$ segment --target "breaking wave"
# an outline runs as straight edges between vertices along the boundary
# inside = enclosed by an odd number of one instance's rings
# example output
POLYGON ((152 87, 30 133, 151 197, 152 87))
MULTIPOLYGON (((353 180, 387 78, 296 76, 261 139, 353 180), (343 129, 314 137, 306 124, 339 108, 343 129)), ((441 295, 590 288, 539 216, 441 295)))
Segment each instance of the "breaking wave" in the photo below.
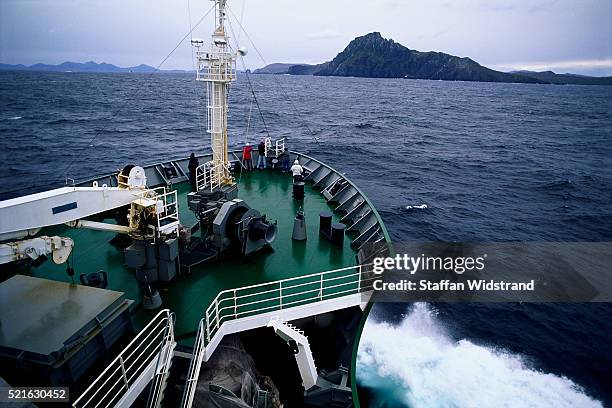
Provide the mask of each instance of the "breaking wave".
POLYGON ((405 208, 406 210, 419 209, 427 209, 428 207, 428 205, 426 204, 420 204, 418 205, 406 205, 405 208))
POLYGON ((565 377, 538 371, 530 367, 521 356, 475 344, 466 339, 455 341, 448 335, 433 309, 428 304, 416 304, 410 313, 396 326, 378 321, 371 315, 363 329, 357 360, 357 379, 360 386, 366 387, 371 393, 370 407, 400 406, 409 407, 574 407, 603 407, 602 403, 589 397, 581 387, 565 377))

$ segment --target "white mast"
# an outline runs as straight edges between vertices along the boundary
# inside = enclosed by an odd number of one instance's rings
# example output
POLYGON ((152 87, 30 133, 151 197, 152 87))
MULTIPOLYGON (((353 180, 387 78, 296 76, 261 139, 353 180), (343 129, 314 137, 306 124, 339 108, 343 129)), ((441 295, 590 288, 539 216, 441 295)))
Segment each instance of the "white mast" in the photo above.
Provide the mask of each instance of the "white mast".
POLYGON ((207 112, 207 131, 211 136, 211 144, 213 155, 213 160, 205 165, 202 187, 198 182, 198 190, 204 187, 214 188, 235 183, 229 171, 227 125, 229 87, 231 82, 235 80, 236 76, 235 70, 236 54, 231 51, 225 29, 226 14, 225 9, 226 0, 213 0, 215 4, 215 29, 212 35, 211 47, 209 52, 200 51, 203 44, 202 40, 192 40, 192 44, 197 48, 196 54, 197 58, 196 80, 205 82, 207 90, 206 108, 207 112))

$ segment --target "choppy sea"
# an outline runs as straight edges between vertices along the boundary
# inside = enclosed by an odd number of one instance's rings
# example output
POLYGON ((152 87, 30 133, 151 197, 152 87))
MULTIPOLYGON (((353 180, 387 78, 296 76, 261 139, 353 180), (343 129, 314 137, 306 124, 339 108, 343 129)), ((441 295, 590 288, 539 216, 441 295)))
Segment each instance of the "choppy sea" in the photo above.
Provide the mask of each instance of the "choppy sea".
MULTIPOLYGON (((231 90, 230 137, 234 148, 267 136, 286 137, 291 147, 324 160, 356 182, 377 207, 395 241, 612 241, 612 87, 481 83, 379 79, 253 75, 249 78, 257 96, 256 102, 243 75, 231 90)), ((358 378, 371 406, 417 407, 560 406, 612 406, 612 306, 605 304, 429 304, 405 305, 389 304, 378 307, 365 328, 363 343, 377 344, 378 348, 361 348, 358 378)), ((189 74, 113 74, 0 72, 0 200, 63 185, 66 178, 81 179, 114 171, 128 163, 146 164, 208 150, 203 107, 198 101, 203 93, 189 74)))

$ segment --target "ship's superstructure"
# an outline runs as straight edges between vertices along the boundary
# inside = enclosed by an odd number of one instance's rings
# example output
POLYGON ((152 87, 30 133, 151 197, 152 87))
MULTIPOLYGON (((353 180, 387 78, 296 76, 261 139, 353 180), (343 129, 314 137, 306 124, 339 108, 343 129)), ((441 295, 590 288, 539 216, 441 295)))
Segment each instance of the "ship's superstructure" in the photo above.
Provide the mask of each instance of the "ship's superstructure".
POLYGON ((212 155, 212 159, 197 167, 195 181, 196 191, 189 194, 189 207, 200 221, 200 229, 203 235, 202 246, 210 253, 219 254, 223 252, 232 251, 244 255, 248 255, 270 245, 276 237, 276 226, 257 210, 252 208, 243 200, 238 200, 238 189, 231 171, 231 164, 228 157, 228 100, 230 85, 236 78, 236 53, 231 49, 225 26, 226 17, 225 0, 215 0, 215 29, 211 36, 210 51, 203 51, 204 40, 192 39, 192 44, 196 49, 196 80, 206 84, 206 105, 207 131, 210 135, 212 155))
POLYGON ((197 183, 198 191, 207 188, 212 190, 226 186, 234 186, 234 181, 230 171, 228 157, 228 129, 227 125, 228 111, 228 100, 230 85, 236 78, 236 54, 231 50, 225 26, 226 17, 225 0, 215 1, 215 28, 212 37, 209 51, 203 50, 204 40, 192 39, 192 44, 196 49, 196 80, 206 83, 206 107, 207 131, 210 135, 211 140, 212 160, 199 167, 197 173, 197 183))
MULTIPOLYGON (((214 28, 208 50, 203 40, 192 39, 197 54, 196 80, 206 86, 206 127, 211 143, 211 154, 167 161, 143 167, 129 165, 116 173, 53 190, 0 202, 0 262, 3 266, 0 287, 10 294, 11 303, 32 302, 33 290, 44 294, 45 307, 30 305, 27 317, 13 322, 11 314, 0 311, 0 367, 15 367, 0 374, 17 383, 35 371, 38 385, 71 386, 74 407, 183 406, 272 407, 273 385, 265 383, 248 361, 262 362, 247 354, 265 350, 266 360, 294 356, 293 367, 301 381, 288 387, 301 388, 300 405, 349 407, 352 403, 349 374, 351 341, 363 308, 372 295, 370 259, 386 250, 389 239, 379 214, 362 192, 343 174, 312 157, 285 149, 285 139, 263 141, 268 169, 247 173, 241 151, 228 151, 228 98, 230 85, 236 78, 235 60, 247 52, 231 45, 224 26, 228 17, 225 0, 214 0, 214 28), (249 333, 240 383, 233 390, 216 370, 235 357, 223 345, 230 339, 239 345, 241 333, 249 333), (302 183, 281 172, 277 165, 282 153, 299 162, 304 170, 302 183), (53 335, 51 345, 19 340, 34 333, 53 335), (63 320, 56 330, 39 326, 52 316, 63 320), (88 312, 76 319, 66 305, 88 312), (97 298, 100 304, 81 304, 97 298), (44 261, 51 254, 54 263, 44 261)), ((285 384, 279 394, 291 393, 285 384)))

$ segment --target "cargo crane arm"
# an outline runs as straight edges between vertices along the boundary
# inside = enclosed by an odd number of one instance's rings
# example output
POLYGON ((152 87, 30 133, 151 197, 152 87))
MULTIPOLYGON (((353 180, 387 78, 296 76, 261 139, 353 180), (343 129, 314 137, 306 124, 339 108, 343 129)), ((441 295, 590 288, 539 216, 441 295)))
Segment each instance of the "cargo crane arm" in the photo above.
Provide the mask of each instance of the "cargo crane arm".
POLYGON ((74 228, 84 228, 128 234, 137 231, 141 234, 146 229, 153 234, 167 233, 176 230, 179 225, 177 204, 174 199, 169 205, 167 199, 171 193, 161 192, 146 188, 145 170, 137 166, 128 166, 118 175, 119 187, 98 186, 95 181, 91 187, 64 187, 0 202, 0 265, 29 258, 34 260, 44 255, 52 254, 54 262, 60 264, 67 260, 74 245, 73 239, 55 236, 51 237, 46 236, 34 237, 42 228, 51 226, 64 224, 74 228), (128 226, 85 220, 85 218, 128 205, 132 206, 128 218, 128 226), (163 217, 165 221, 162 226, 158 220, 163 217), (157 220, 156 225, 148 225, 157 220))

